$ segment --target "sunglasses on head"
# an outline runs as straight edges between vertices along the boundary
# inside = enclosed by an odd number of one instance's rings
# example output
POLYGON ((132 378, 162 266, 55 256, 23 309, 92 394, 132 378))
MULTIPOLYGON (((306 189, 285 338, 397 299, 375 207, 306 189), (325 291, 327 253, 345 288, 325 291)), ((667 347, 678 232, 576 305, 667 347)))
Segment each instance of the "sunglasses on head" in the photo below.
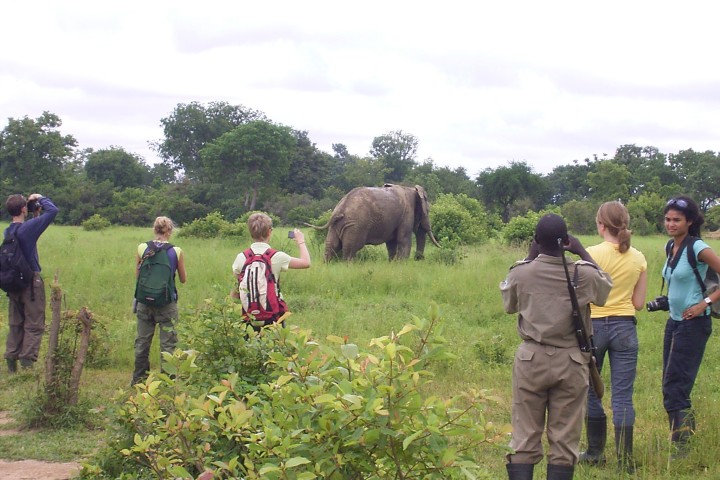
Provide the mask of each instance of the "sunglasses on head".
POLYGON ((672 199, 667 202, 666 206, 677 206, 684 209, 688 207, 688 203, 686 200, 682 199, 672 199))

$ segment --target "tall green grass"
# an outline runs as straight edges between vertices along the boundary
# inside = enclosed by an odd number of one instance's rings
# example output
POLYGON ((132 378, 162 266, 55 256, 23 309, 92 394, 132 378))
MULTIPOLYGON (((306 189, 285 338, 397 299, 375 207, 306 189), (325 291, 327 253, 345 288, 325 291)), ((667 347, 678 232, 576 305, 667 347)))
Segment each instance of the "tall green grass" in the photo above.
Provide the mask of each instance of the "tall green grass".
MULTIPOLYGON (((512 357, 518 342, 515 316, 504 314, 498 286, 511 264, 524 256, 525 251, 492 243, 467 249, 465 258, 455 266, 433 261, 435 247, 426 248, 427 261, 388 262, 381 246, 368 262, 323 264, 321 247, 309 234, 307 238, 314 264, 309 270, 294 270, 283 274, 281 286, 293 314, 288 323, 311 329, 319 339, 331 334, 347 337, 362 346, 371 339, 398 330, 413 316, 425 316, 431 301, 439 304, 445 321, 444 335, 459 358, 451 363, 438 364, 431 394, 446 395, 471 387, 487 388, 500 400, 486 409, 485 418, 501 425, 510 421, 512 357)), ((44 278, 48 287, 57 272, 68 310, 87 306, 107 328, 108 341, 113 347, 109 369, 84 371, 81 393, 101 410, 122 389, 127 390, 132 368, 135 319, 131 307, 134 285, 134 253, 138 244, 151 238, 151 228, 112 227, 103 231, 86 232, 77 227, 51 226, 42 237, 39 246, 44 278)), ((637 414, 635 451, 641 465, 635 478, 720 478, 720 350, 716 333, 710 340, 692 397, 698 416, 698 430, 690 457, 670 464, 668 427, 661 396, 662 344, 665 313, 638 312, 638 329, 641 348, 635 398, 637 414)), ((178 284, 181 322, 191 318, 207 299, 224 297, 234 283, 230 268, 236 255, 248 246, 225 239, 176 238, 172 241, 185 251, 188 276, 187 284, 178 284)), ((0 455, 9 458, 42 458, 66 461, 83 455, 69 450, 52 432, 29 432, 23 442, 44 439, 34 451, 19 448, 13 438, 0 436, 0 455)), ((39 375, 8 377, 3 368, 0 374, 0 410, 14 410, 37 388, 39 375)), ((665 236, 634 238, 634 245, 646 254, 649 266, 649 299, 659 294, 665 236)), ((605 468, 577 468, 576 478, 619 478, 613 465, 612 428, 608 444, 611 463, 605 468)), ((488 449, 477 452, 478 459, 501 478, 505 477, 503 454, 498 450, 488 449)), ((4 340, 7 330, 7 299, 0 295, 0 335, 4 340)), ((273 246, 297 256, 295 244, 284 237, 272 240, 273 246)), ((88 432, 76 444, 88 446, 99 440, 98 432, 88 432)), ((585 245, 599 242, 599 237, 580 237, 585 245)), ((157 368, 158 350, 156 344, 152 356, 152 368, 157 368)), ((719 252, 720 241, 708 241, 719 252)), ((604 401, 610 415, 610 395, 604 401)))

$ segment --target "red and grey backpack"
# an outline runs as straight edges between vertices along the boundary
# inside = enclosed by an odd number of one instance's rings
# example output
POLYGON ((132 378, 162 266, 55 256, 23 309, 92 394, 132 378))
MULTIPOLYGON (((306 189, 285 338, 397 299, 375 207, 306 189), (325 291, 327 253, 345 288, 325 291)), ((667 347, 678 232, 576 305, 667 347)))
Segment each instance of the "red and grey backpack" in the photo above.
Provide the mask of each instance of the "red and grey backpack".
POLYGON ((272 272, 272 257, 277 251, 269 247, 263 254, 256 254, 250 249, 244 250, 245 262, 240 273, 240 277, 238 286, 240 299, 242 304, 244 319, 250 322, 260 321, 267 325, 277 321, 287 310, 287 305, 280 297, 279 281, 272 272))

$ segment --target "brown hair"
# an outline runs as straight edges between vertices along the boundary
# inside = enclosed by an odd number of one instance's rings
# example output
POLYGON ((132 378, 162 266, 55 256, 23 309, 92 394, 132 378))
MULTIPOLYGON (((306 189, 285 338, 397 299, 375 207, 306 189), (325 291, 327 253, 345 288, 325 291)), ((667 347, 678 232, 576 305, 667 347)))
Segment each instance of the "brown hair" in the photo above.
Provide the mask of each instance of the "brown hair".
POLYGON ((155 219, 154 226, 154 231, 156 235, 168 235, 172 232, 175 227, 174 222, 169 218, 164 216, 160 216, 155 219))
POLYGON ((24 196, 20 194, 15 194, 9 196, 6 201, 6 208, 10 216, 15 217, 21 215, 23 208, 28 204, 24 196))
POLYGON ((267 215, 263 213, 253 213, 248 219, 247 224, 252 238, 256 241, 266 240, 269 236, 272 229, 272 219, 267 215))
POLYGON ((620 253, 624 253, 630 248, 631 242, 631 235, 632 231, 629 228, 630 217, 627 209, 620 201, 610 201, 602 204, 599 208, 596 215, 596 222, 602 224, 610 233, 618 239, 619 243, 619 249, 620 253))

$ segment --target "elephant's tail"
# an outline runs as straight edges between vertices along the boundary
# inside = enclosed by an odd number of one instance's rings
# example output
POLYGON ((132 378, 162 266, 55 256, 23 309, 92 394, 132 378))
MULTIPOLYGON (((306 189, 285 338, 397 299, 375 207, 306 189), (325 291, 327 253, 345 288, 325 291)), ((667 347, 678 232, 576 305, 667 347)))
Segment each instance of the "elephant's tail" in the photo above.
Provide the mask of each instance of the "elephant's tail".
POLYGON ((332 224, 337 222, 341 219, 344 218, 344 213, 339 213, 341 214, 335 214, 329 219, 327 223, 321 226, 314 225, 306 222, 303 222, 305 226, 307 226, 317 230, 326 230, 332 224))

